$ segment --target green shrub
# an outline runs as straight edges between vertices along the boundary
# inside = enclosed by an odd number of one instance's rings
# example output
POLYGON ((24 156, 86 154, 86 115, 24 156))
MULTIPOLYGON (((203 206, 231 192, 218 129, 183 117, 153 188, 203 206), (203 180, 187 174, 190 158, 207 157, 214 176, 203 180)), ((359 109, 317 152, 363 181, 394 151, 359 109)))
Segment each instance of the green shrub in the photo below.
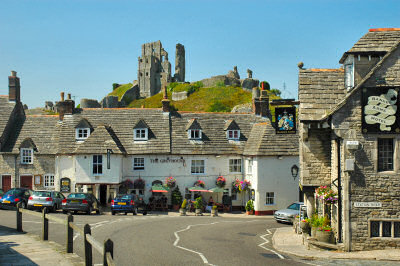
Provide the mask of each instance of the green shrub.
POLYGON ((194 82, 193 85, 198 88, 200 88, 204 87, 204 84, 200 81, 196 81, 198 82, 194 82))
POLYGON ((203 202, 202 197, 198 197, 198 199, 197 197, 194 203, 193 203, 195 208, 197 209, 201 209, 203 206, 203 202))
POLYGON ((217 87, 225 87, 225 82, 223 81, 218 81, 216 84, 217 87))
POLYGON ((264 86, 265 90, 270 90, 270 86, 268 82, 266 81, 262 81, 261 83, 260 81, 260 86, 262 89, 262 85, 264 82, 264 86))
POLYGON ((271 94, 272 94, 276 96, 280 96, 281 95, 281 91, 278 89, 272 89, 270 90, 271 94))
POLYGON ((184 199, 181 205, 181 208, 184 209, 186 208, 187 204, 187 199, 184 199))
POLYGON ((121 85, 117 83, 113 83, 112 86, 113 90, 114 90, 120 86, 121 85))
POLYGON ((174 88, 178 85, 180 84, 177 82, 171 82, 173 83, 169 83, 167 87, 168 92, 169 91, 173 91, 174 88))
POLYGON ((231 110, 232 109, 228 106, 224 104, 220 101, 219 102, 218 100, 211 104, 211 105, 207 111, 210 112, 230 112, 231 110))
POLYGON ((179 189, 179 186, 178 186, 172 191, 171 200, 172 205, 181 205, 182 203, 182 195, 179 189))
POLYGON ((245 208, 247 212, 248 211, 254 211, 254 205, 253 200, 249 200, 246 204, 245 208))
POLYGON ((317 213, 313 214, 310 220, 310 223, 312 227, 322 227, 323 225, 324 217, 319 217, 317 213))

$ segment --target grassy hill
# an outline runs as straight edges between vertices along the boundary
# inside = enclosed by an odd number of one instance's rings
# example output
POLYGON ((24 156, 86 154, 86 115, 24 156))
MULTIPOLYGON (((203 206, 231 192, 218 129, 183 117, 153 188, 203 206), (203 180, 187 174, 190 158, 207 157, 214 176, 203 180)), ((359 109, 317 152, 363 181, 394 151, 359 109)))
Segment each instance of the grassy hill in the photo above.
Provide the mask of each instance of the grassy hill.
MULTIPOLYGON (((217 112, 230 112, 234 106, 251 102, 252 93, 242 89, 241 87, 225 86, 219 86, 204 88, 200 82, 190 84, 186 83, 185 84, 171 83, 168 87, 168 96, 174 109, 181 111, 217 112), (172 92, 182 92, 186 90, 189 94, 188 98, 180 101, 172 101, 172 92)), ((149 98, 135 100, 128 104, 128 108, 139 108, 143 107, 148 108, 161 108, 162 104, 161 101, 163 97, 163 93, 159 93, 149 98)), ((115 89, 110 95, 118 96, 120 100, 122 96, 132 85, 130 82, 129 84, 125 84, 115 89)), ((270 100, 277 99, 281 97, 270 94, 270 100)))

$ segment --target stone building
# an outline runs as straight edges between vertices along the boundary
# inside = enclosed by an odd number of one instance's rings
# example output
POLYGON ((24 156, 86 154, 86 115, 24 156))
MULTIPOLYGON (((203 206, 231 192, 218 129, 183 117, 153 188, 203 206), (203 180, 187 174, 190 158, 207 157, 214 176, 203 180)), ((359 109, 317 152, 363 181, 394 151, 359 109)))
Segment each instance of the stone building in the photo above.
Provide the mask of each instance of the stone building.
MULTIPOLYGON (((231 196, 233 208, 241 209, 252 195, 255 200, 255 210, 257 215, 271 213, 299 199, 298 179, 291 176, 291 166, 298 164, 298 135, 280 135, 275 132, 274 125, 268 117, 268 100, 263 93, 254 94, 254 109, 252 113, 225 113, 179 112, 171 111, 166 96, 162 101, 163 109, 103 108, 74 108, 75 102, 68 96, 65 100, 63 92, 57 105, 59 116, 47 115, 34 116, 12 111, 19 103, 10 104, 8 98, 0 97, 0 109, 9 111, 0 113, 2 125, 12 122, 12 126, 3 126, 3 143, 0 153, 0 175, 2 179, 0 186, 6 190, 12 187, 24 186, 35 189, 50 189, 60 190, 66 193, 78 191, 92 192, 104 204, 108 203, 116 194, 124 189, 127 182, 134 184, 136 180, 144 180, 145 187, 129 187, 129 192, 142 195, 147 201, 152 194, 151 189, 154 182, 165 182, 166 177, 173 176, 185 198, 195 198, 195 192, 188 191, 196 181, 203 180, 207 190, 216 187, 216 178, 222 176, 226 179, 225 190, 218 195, 207 192, 202 195, 207 200, 212 195, 216 201, 221 202, 223 195, 231 196), (233 188, 232 183, 236 180, 250 180, 251 190, 240 193, 233 188)), ((11 80, 10 89, 14 88, 11 80)), ((170 193, 166 196, 170 199, 170 193)))
POLYGON ((371 29, 348 51, 344 53, 340 61, 343 67, 336 69, 304 69, 299 63, 299 94, 300 106, 299 110, 300 128, 300 179, 308 214, 312 214, 317 207, 317 212, 325 212, 320 207, 324 203, 315 197, 315 189, 322 185, 329 186, 338 193, 338 200, 331 208, 330 216, 336 240, 347 251, 392 248, 400 248, 400 159, 398 152, 400 145, 400 106, 398 96, 400 88, 400 29, 371 29))

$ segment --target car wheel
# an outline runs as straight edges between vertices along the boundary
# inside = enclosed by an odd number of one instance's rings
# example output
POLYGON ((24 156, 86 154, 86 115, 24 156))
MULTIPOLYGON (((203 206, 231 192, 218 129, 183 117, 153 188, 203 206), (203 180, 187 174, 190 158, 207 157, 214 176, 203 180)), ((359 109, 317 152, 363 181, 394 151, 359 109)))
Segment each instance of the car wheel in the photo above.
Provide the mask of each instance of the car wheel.
POLYGON ((97 209, 96 212, 97 215, 100 215, 101 213, 100 209, 97 209))
POLYGON ((112 211, 112 215, 115 215, 116 212, 114 211, 112 211))
POLYGON ((62 211, 63 214, 67 214, 68 212, 65 210, 62 211))
POLYGON ((143 215, 147 215, 147 211, 143 211, 143 215))
POLYGON ((91 214, 93 210, 92 206, 90 206, 87 212, 88 215, 92 215, 91 214))
POLYGON ((138 209, 136 208, 134 208, 133 213, 133 215, 137 215, 138 211, 138 209))
POLYGON ((26 209, 27 207, 26 203, 23 201, 22 201, 20 205, 22 209, 26 209))
POLYGON ((127 212, 125 212, 124 215, 127 215, 127 212))

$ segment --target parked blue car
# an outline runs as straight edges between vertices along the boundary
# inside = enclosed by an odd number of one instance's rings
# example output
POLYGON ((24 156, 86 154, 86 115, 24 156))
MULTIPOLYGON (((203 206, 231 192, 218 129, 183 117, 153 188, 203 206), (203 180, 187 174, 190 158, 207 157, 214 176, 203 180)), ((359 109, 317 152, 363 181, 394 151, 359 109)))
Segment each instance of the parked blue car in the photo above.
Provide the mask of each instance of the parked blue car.
POLYGON ((0 207, 5 208, 15 207, 20 201, 21 205, 20 203, 21 208, 22 208, 26 209, 28 200, 32 192, 30 189, 24 188, 14 188, 9 190, 4 194, 0 200, 0 207))
POLYGON ((132 215, 136 215, 139 211, 143 213, 143 215, 146 215, 147 213, 146 207, 143 201, 143 200, 138 198, 137 195, 131 194, 126 194, 122 195, 119 195, 111 201, 111 211, 112 215, 114 215, 119 212, 123 213, 126 215, 128 212, 134 214, 132 215))

